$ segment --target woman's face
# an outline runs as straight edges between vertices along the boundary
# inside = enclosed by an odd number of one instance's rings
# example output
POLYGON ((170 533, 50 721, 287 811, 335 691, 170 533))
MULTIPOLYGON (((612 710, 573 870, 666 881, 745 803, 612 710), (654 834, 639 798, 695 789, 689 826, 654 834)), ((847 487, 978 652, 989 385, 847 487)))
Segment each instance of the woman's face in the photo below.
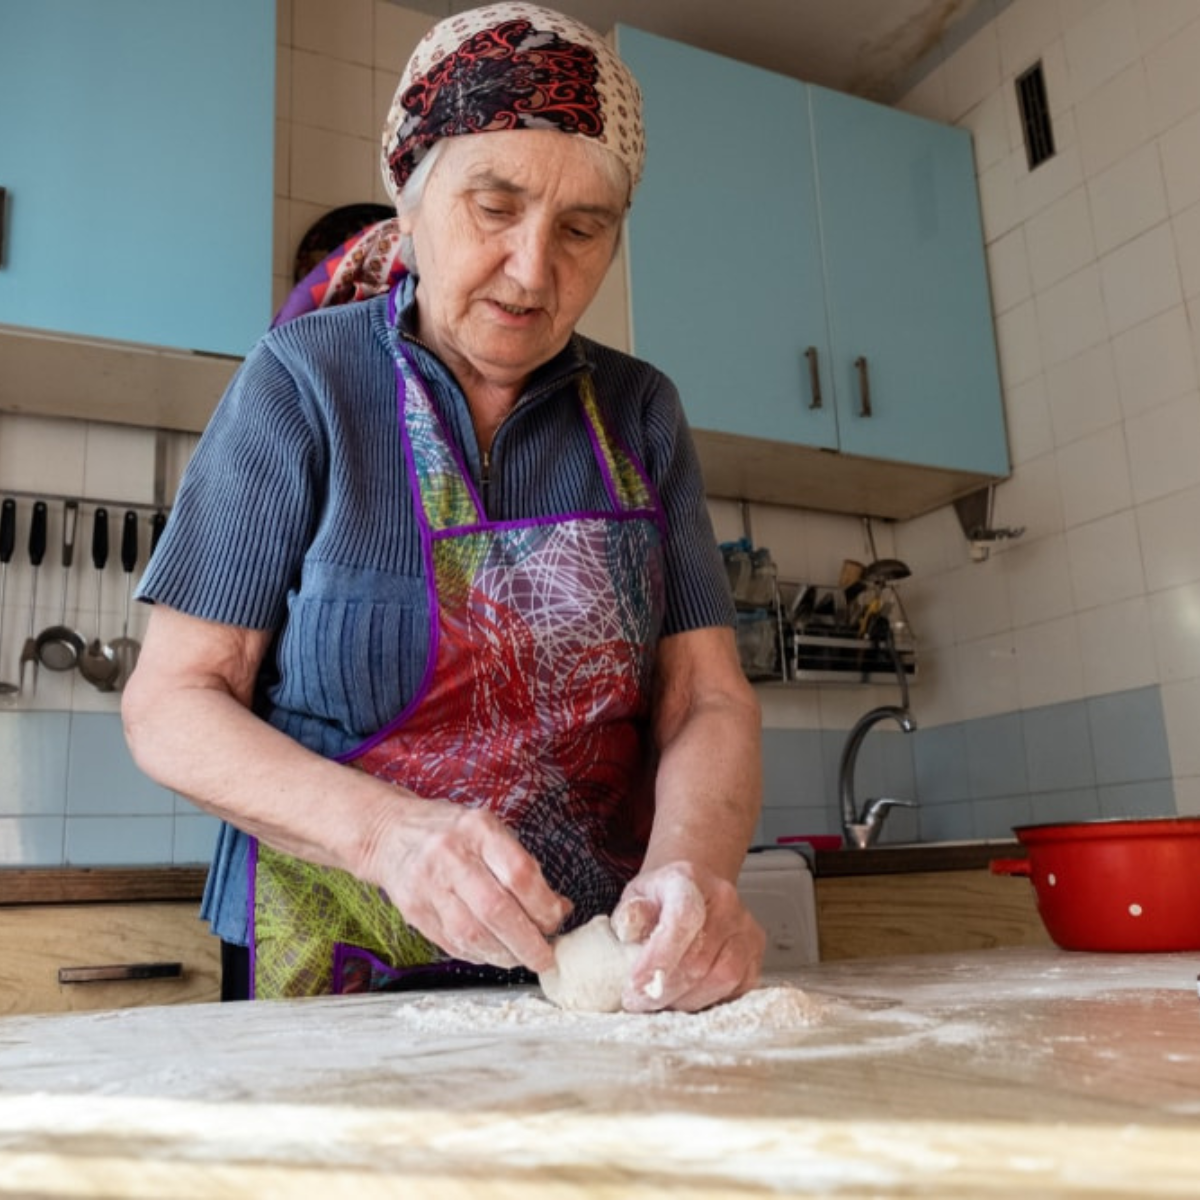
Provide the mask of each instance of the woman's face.
POLYGON ((519 388, 531 372, 562 349, 603 280, 615 251, 626 198, 616 176, 583 137, 550 130, 520 130, 448 138, 427 182, 417 210, 400 216, 402 228, 411 233, 419 276, 416 296, 419 335, 444 359, 468 390, 477 382, 500 388, 519 388))

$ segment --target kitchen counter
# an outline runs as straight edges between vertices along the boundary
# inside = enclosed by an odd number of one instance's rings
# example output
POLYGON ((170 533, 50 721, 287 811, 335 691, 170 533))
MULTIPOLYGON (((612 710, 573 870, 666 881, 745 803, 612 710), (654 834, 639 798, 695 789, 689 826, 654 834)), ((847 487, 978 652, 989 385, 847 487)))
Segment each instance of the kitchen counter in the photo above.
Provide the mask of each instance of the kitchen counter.
POLYGON ((0 1019, 0 1195, 293 1196, 318 1189, 325 1200, 369 1194, 456 1198, 855 1196, 996 1197, 1194 1195, 1200 1094, 1200 955, 1095 955, 1022 948, 820 964, 704 1015, 577 1015, 551 1009, 534 989, 390 995, 0 1019))

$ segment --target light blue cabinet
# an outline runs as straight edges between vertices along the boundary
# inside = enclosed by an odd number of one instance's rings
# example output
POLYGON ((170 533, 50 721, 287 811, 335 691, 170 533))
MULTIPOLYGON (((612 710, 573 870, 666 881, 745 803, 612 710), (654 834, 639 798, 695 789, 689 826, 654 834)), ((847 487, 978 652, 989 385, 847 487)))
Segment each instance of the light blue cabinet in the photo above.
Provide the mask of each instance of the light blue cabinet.
POLYGON ((831 349, 830 369, 838 413, 839 445, 844 452, 1005 476, 1009 466, 970 134, 823 88, 808 88, 815 169, 820 191, 820 216, 831 349), (865 416, 864 386, 870 402, 865 416))
POLYGON ((1006 475, 1009 468, 970 134, 621 26, 618 41, 645 93, 648 165, 629 220, 629 285, 634 351, 664 369, 677 383, 699 443, 710 493, 881 516, 908 517, 937 506, 1006 475))
POLYGON ((4 260, 0 267, 0 324, 242 356, 270 319, 274 134, 275 0, 209 0, 189 4, 153 0, 39 0, 35 3, 5 3, 0 14, 0 185, 9 191, 4 260))
POLYGON ((808 122, 797 118, 807 105, 805 84, 664 39, 621 28, 619 47, 643 87, 649 141, 646 174, 632 207, 628 230, 630 287, 636 352, 665 370, 676 382, 695 427, 834 448, 839 444, 833 405, 816 406, 805 350, 815 344, 819 367, 828 357, 817 201, 808 122))

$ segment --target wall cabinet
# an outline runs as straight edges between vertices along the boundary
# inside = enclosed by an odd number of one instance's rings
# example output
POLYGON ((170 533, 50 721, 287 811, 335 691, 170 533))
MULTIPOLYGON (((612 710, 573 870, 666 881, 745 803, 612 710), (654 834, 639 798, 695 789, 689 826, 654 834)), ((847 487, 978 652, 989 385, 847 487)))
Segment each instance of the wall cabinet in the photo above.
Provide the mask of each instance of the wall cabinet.
POLYGON ((36 4, 7 4, 0 46, 0 186, 8 190, 4 258, 0 271, 0 324, 236 356, 243 356, 270 320, 274 140, 275 0, 207 0, 202 4, 164 4, 157 0, 41 0, 36 4))
POLYGON ((1007 475, 1009 467, 970 134, 621 26, 618 45, 644 88, 649 149, 646 173, 629 218, 628 263, 633 349, 676 380, 700 447, 709 494, 885 517, 914 516, 1007 475))
POLYGON ((199 918, 195 902, 152 902, 146 903, 13 905, 0 908, 0 1016, 24 1013, 107 1009, 159 1004, 217 1001, 220 994, 219 942, 199 918), (72 981, 80 976, 79 969, 100 967, 110 976, 126 975, 131 977, 72 981), (179 973, 157 975, 141 969, 149 964, 179 965, 179 973))

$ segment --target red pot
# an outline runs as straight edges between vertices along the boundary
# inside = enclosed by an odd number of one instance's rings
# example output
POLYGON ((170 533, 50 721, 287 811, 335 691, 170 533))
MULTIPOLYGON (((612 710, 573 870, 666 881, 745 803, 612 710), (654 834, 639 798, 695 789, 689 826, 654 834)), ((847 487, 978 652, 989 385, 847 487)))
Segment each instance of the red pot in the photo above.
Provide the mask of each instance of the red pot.
POLYGON ((1200 950, 1200 818, 1122 819, 1015 827, 1016 839, 1028 849, 1028 859, 992 860, 992 873, 1029 877, 1035 889, 1040 916, 1052 940, 1063 949, 1088 951, 1157 952, 1200 950))

